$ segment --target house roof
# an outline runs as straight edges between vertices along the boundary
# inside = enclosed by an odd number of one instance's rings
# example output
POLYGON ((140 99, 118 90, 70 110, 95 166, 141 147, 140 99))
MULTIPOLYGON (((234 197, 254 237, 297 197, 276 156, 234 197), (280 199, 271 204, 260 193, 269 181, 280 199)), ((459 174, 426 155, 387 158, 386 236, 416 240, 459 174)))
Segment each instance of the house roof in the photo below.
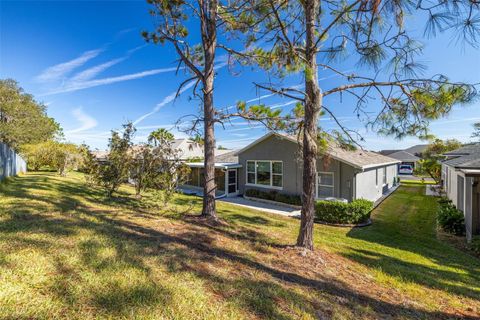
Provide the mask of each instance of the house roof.
POLYGON ((379 153, 386 156, 390 156, 389 155, 399 151, 403 151, 404 150, 395 149, 391 149, 389 150, 382 150, 377 153, 379 153))
POLYGON ((480 143, 475 143, 477 144, 468 144, 461 147, 457 149, 444 153, 444 155, 466 155, 477 152, 480 152, 480 143))
MULTIPOLYGON (((181 160, 186 160, 194 158, 204 158, 204 149, 203 145, 201 145, 189 139, 181 138, 183 139, 174 139, 172 142, 172 148, 178 150, 179 154, 181 160)), ((109 151, 101 151, 97 150, 92 152, 97 159, 101 161, 106 159, 108 155, 109 151)), ((219 156, 224 154, 231 153, 233 150, 223 149, 215 149, 215 155, 219 156)), ((131 147, 131 151, 135 152, 140 149, 142 145, 135 145, 131 147)))
POLYGON ((464 146, 458 149, 446 153, 444 154, 453 157, 444 161, 443 163, 450 166, 457 168, 476 169, 480 169, 480 143, 476 143, 478 144, 473 144, 464 146))
MULTIPOLYGON (((365 169, 377 167, 383 165, 399 163, 401 161, 380 154, 375 152, 358 149, 356 150, 346 150, 336 145, 332 144, 328 146, 327 153, 330 156, 335 159, 348 164, 359 169, 365 169)), ((298 143, 297 138, 293 136, 274 132, 270 132, 246 146, 242 149, 236 152, 237 155, 249 149, 272 136, 276 136, 280 138, 285 139, 294 143, 298 143)))
POLYGON ((406 162, 415 162, 419 160, 420 160, 420 158, 408 152, 402 150, 389 154, 388 156, 394 159, 401 160, 399 161, 406 162))
POLYGON ((418 144, 420 145, 415 145, 406 149, 402 150, 414 155, 418 155, 424 153, 428 146, 428 144, 418 144))
POLYGON ((227 152, 218 154, 218 151, 225 151, 223 150, 216 150, 217 155, 215 157, 215 162, 222 163, 238 163, 238 156, 236 153, 236 151, 226 150, 227 152))

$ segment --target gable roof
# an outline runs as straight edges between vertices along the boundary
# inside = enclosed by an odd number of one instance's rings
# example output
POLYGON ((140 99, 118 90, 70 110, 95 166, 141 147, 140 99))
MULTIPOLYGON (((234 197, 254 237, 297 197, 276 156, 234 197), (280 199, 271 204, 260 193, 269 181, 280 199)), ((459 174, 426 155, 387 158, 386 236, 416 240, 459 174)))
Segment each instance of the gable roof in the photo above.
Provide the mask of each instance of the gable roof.
POLYGON ((480 169, 480 143, 476 143, 478 144, 473 144, 464 146, 458 149, 446 153, 444 154, 453 157, 444 161, 443 163, 450 166, 457 168, 480 169))
POLYGON ((236 151, 227 150, 225 150, 229 152, 217 154, 220 151, 224 151, 222 150, 216 150, 215 163, 238 163, 238 156, 236 153, 236 151))
POLYGON ((418 155, 424 153, 428 146, 428 144, 418 144, 420 145, 415 145, 406 149, 402 150, 414 155, 418 155))
POLYGON ((381 155, 389 156, 391 154, 395 153, 399 151, 403 151, 404 150, 395 149, 392 149, 388 150, 381 150, 377 153, 383 154, 381 155))
MULTIPOLYGON (((326 153, 333 158, 337 160, 348 164, 356 168, 364 170, 365 169, 372 168, 384 165, 400 163, 398 160, 380 154, 375 152, 358 149, 356 150, 346 150, 334 144, 328 146, 326 153)), ((237 155, 251 148, 269 138, 273 136, 298 144, 298 140, 293 136, 274 132, 270 132, 236 152, 237 155)))
POLYGON ((415 162, 419 160, 420 160, 420 158, 408 152, 401 150, 399 151, 397 151, 388 155, 390 157, 399 160, 403 162, 415 162))

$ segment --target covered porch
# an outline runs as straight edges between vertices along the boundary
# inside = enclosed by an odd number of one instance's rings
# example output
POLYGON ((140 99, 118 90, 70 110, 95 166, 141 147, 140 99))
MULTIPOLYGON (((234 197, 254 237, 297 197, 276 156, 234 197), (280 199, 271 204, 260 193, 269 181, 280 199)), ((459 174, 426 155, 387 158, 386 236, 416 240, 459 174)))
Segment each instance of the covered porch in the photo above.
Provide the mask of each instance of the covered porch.
MULTIPOLYGON (((215 163, 215 182, 217 187, 215 192, 216 198, 233 197, 238 195, 238 169, 241 168, 241 164, 232 163, 215 163)), ((187 163, 191 170, 191 171, 185 184, 181 185, 179 188, 183 193, 192 195, 203 196, 204 164, 202 163, 187 163)))

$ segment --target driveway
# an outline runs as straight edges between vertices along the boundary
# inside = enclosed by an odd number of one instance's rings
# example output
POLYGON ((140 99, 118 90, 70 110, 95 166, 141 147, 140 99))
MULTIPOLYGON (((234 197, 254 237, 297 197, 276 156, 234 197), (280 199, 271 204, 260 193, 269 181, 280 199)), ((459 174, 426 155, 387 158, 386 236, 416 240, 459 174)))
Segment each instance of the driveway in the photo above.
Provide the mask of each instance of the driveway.
POLYGON ((216 201, 224 202, 243 207, 270 213, 278 214, 291 217, 300 217, 300 210, 284 206, 273 204, 261 202, 259 201, 249 200, 239 196, 240 197, 222 198, 216 201))

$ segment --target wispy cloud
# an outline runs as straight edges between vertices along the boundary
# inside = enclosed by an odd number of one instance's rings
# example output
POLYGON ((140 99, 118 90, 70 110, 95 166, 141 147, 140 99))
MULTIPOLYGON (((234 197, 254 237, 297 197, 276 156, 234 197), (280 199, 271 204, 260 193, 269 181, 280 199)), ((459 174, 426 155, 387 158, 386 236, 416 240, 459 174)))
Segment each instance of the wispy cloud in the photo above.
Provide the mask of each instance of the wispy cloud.
MULTIPOLYGON (((132 123, 136 125, 152 115, 158 112, 160 109, 174 100, 175 100, 177 94, 177 90, 168 95, 149 112, 141 116, 132 123)), ((196 82, 197 81, 193 80, 188 83, 182 87, 178 94, 182 93, 192 87, 196 82)))
POLYGON ((36 77, 36 80, 40 82, 44 82, 60 80, 72 71, 80 67, 90 60, 98 56, 104 49, 97 49, 84 52, 78 57, 72 60, 55 65, 47 68, 41 74, 36 77))
POLYGON ((68 135, 69 134, 73 134, 85 131, 93 128, 97 126, 98 122, 92 117, 84 112, 82 108, 81 107, 73 110, 72 109, 72 113, 75 118, 80 124, 78 128, 64 132, 68 135))
POLYGON ((125 57, 121 58, 114 59, 96 66, 92 67, 81 72, 72 77, 70 81, 74 83, 86 81, 96 77, 97 75, 111 67, 125 60, 127 58, 125 57))
POLYGON ((142 78, 162 73, 175 71, 178 68, 171 68, 155 69, 124 75, 112 77, 83 81, 67 82, 65 86, 59 89, 53 90, 43 95, 45 96, 54 94, 71 92, 89 88, 120 82, 142 78))

